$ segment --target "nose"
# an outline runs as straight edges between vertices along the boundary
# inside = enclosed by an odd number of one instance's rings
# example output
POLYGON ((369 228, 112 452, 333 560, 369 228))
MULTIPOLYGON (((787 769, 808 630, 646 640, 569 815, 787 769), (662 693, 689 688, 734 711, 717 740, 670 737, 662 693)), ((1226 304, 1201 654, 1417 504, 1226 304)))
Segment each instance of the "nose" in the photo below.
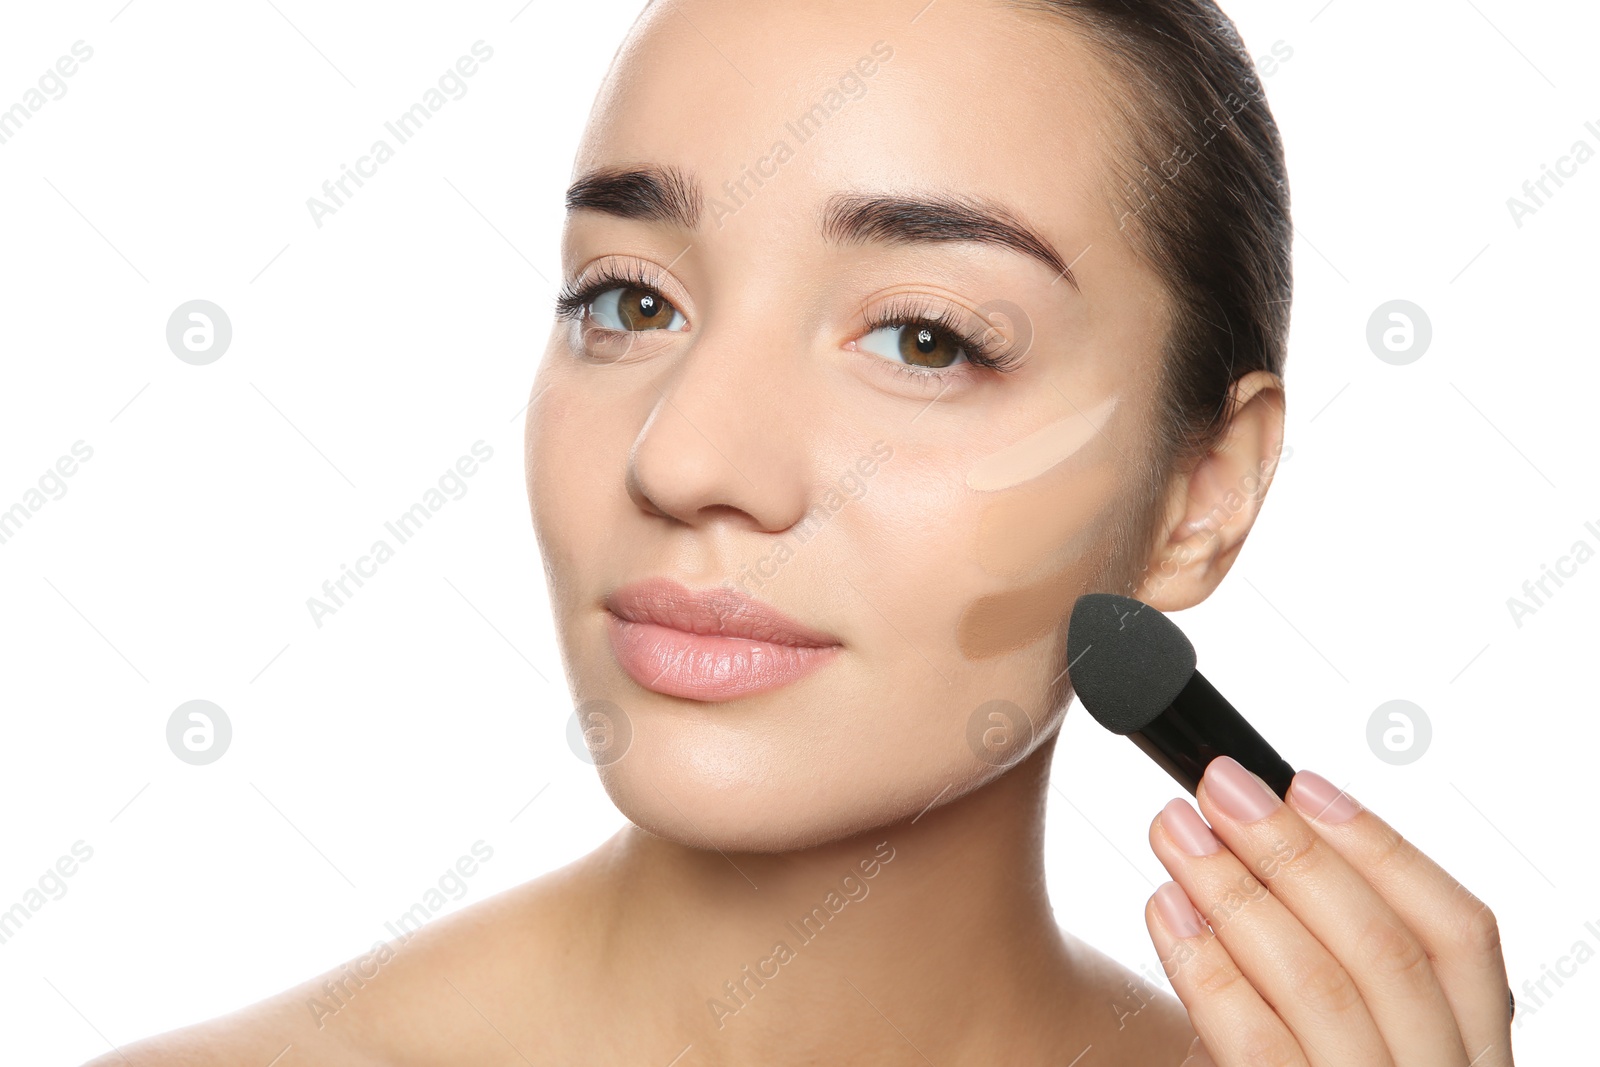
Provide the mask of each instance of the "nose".
POLYGON ((691 525, 728 520, 761 532, 782 533, 805 515, 815 420, 808 417, 804 355, 782 341, 777 345, 755 340, 771 333, 729 321, 716 332, 704 331, 676 359, 668 373, 644 381, 654 395, 650 412, 628 455, 627 490, 634 503, 644 511, 691 525))

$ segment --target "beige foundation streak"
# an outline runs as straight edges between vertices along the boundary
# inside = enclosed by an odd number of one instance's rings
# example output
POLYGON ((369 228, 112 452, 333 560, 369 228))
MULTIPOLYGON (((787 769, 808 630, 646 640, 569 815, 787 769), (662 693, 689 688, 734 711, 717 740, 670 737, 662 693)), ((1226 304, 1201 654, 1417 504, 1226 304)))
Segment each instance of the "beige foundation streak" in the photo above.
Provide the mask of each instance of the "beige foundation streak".
POLYGON ((958 625, 958 640, 963 653, 970 659, 983 659, 1021 649, 1049 633, 1060 624, 1073 600, 1075 573, 1070 567, 1035 585, 979 598, 963 614, 958 625))
POLYGON ((1098 521, 1117 489, 1117 469, 1108 459, 1080 470, 1062 471, 1074 477, 1070 489, 1054 477, 1015 489, 994 499, 980 515, 975 547, 977 561, 986 573, 999 577, 1022 578, 1050 561, 1077 556, 1083 547, 1102 530, 1098 521))
POLYGON ((1069 458, 1100 433, 1118 403, 1118 396, 1112 395, 1086 411, 1077 412, 1047 425, 1016 442, 980 460, 968 471, 967 484, 970 489, 985 491, 1008 489, 1037 477, 1069 458))

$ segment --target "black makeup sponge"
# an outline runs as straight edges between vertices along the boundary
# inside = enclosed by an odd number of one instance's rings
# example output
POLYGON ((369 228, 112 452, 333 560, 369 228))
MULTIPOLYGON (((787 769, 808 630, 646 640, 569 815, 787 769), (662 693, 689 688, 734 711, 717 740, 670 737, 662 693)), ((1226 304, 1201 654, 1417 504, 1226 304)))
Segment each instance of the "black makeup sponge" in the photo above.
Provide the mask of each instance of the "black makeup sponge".
POLYGON ((1135 599, 1110 593, 1089 593, 1078 598, 1070 616, 1067 645, 1070 680, 1077 695, 1092 717, 1108 730, 1125 735, 1142 730, 1166 710, 1195 673, 1197 659, 1193 645, 1170 619, 1159 611, 1135 599))

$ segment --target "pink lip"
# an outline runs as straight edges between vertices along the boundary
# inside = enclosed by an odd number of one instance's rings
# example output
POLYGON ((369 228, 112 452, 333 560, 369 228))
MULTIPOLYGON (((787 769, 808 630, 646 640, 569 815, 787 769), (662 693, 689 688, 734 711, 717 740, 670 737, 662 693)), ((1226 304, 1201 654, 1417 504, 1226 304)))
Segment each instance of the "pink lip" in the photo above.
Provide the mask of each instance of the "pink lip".
POLYGON ((642 687, 671 696, 706 701, 720 701, 780 688, 824 665, 842 645, 836 637, 801 624, 773 608, 742 593, 720 587, 696 592, 670 579, 654 578, 621 587, 604 600, 612 649, 626 672, 642 687))

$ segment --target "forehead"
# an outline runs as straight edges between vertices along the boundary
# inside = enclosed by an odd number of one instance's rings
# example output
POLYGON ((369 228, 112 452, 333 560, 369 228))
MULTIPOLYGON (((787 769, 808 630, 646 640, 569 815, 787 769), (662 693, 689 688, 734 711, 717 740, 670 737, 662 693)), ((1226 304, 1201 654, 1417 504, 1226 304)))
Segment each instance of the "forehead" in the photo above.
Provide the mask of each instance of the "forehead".
POLYGON ((635 25, 598 96, 575 163, 575 175, 626 164, 672 164, 696 176, 708 197, 731 207, 759 201, 757 216, 802 212, 813 223, 826 197, 841 190, 966 194, 1003 204, 1049 237, 1067 258, 1116 227, 1107 168, 1114 148, 1103 91, 1107 73, 1088 43, 1062 19, 981 0, 914 0, 910 4, 813 0, 800 4, 735 0, 656 0, 635 25))

